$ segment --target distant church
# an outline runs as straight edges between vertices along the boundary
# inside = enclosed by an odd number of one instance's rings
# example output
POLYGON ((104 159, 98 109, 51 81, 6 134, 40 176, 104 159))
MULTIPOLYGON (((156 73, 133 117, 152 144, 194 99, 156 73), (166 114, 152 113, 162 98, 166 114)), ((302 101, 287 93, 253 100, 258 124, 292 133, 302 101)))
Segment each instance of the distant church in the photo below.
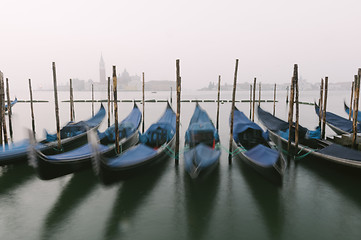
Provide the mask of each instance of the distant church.
MULTIPOLYGON (((122 74, 118 74, 117 79, 118 89, 121 90, 140 90, 141 88, 141 80, 140 76, 136 75, 132 76, 128 73, 126 69, 125 68, 122 74)), ((100 85, 102 85, 107 84, 107 80, 105 68, 105 65, 102 54, 101 55, 99 65, 99 79, 100 85)))

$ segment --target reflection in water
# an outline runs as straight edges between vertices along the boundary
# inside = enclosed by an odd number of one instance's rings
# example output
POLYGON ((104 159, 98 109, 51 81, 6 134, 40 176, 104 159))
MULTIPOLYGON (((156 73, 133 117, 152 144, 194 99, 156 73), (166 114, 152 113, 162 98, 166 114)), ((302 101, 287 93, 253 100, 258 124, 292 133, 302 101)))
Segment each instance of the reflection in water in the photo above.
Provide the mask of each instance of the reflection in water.
POLYGON ((207 232, 211 219, 217 197, 220 179, 219 166, 218 166, 205 178, 193 179, 187 174, 185 174, 184 179, 185 188, 184 189, 186 201, 187 220, 188 232, 188 239, 202 239, 205 232, 207 232))
POLYGON ((44 221, 43 239, 51 239, 51 235, 56 234, 57 231, 61 223, 64 222, 72 216, 70 216, 76 208, 78 206, 93 192, 97 185, 97 179, 94 175, 91 170, 85 170, 85 171, 74 173, 72 177, 63 189, 57 200, 53 206, 48 213, 44 221))
POLYGON ((320 177, 324 180, 331 184, 333 188, 337 190, 343 196, 345 196, 352 201, 361 209, 361 193, 359 189, 359 184, 361 181, 360 169, 352 168, 329 162, 311 158, 305 159, 299 163, 300 167, 305 167, 309 171, 313 172, 315 177, 316 178, 320 177))
POLYGON ((280 201, 280 187, 264 178, 248 165, 239 159, 237 159, 237 165, 238 165, 242 175, 250 187, 250 189, 255 201, 257 204, 263 217, 265 224, 267 227, 270 235, 269 239, 280 239, 284 220, 283 212, 280 201))
POLYGON ((5 194, 13 189, 18 187, 24 184, 31 179, 35 177, 34 171, 33 168, 25 164, 19 164, 17 165, 12 165, 0 167, 0 195, 5 194))
POLYGON ((112 210, 111 214, 106 224, 105 235, 104 239, 118 239, 123 227, 125 227, 130 218, 135 215, 140 205, 144 202, 146 198, 151 192, 167 167, 170 161, 168 159, 160 163, 150 167, 147 171, 124 181, 122 186, 119 188, 117 196, 114 202, 114 206, 111 208, 112 210))

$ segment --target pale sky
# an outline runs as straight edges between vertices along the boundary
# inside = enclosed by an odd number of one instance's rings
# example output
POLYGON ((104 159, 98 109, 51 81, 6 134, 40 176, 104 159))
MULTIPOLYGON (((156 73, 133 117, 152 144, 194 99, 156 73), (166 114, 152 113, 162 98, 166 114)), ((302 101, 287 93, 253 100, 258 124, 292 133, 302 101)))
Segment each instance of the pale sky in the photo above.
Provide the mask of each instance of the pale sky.
POLYGON ((12 88, 27 88, 28 78, 32 79, 34 88, 41 86, 52 86, 52 61, 56 62, 58 84, 65 84, 71 78, 99 81, 99 60, 102 53, 106 66, 107 76, 111 76, 112 65, 116 65, 118 73, 126 69, 132 75, 145 73, 146 80, 175 80, 175 60, 181 59, 182 88, 198 88, 208 85, 209 81, 217 82, 218 75, 222 75, 222 83, 233 83, 235 59, 239 59, 238 82, 251 82, 254 77, 265 83, 282 83, 290 81, 294 63, 298 63, 301 76, 311 82, 318 82, 323 76, 328 76, 330 82, 351 81, 361 65, 361 26, 360 13, 361 1, 357 0, 304 0, 300 1, 286 0, 177 0, 68 0, 56 1, 48 0, 1 0, 0 27, 0 69, 9 80, 12 88))

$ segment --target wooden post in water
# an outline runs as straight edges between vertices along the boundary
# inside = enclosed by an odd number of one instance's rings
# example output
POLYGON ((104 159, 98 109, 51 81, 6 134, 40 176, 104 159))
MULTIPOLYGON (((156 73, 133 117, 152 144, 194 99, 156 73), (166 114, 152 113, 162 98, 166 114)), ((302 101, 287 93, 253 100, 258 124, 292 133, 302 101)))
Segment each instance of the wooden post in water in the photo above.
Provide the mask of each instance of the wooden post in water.
POLYGON ((261 103, 261 81, 259 84, 259 105, 258 103, 259 107, 261 103))
POLYGON ((254 123, 255 108, 255 98, 256 84, 256 78, 254 78, 253 89, 253 99, 252 106, 253 104, 252 111, 252 120, 254 123))
MULTIPOLYGON (((110 99, 111 103, 113 101, 113 104, 111 104, 111 111, 113 115, 114 113, 114 98, 113 100, 114 97, 115 96, 111 95, 110 99)), ((111 86, 111 92, 113 92, 113 86, 111 86)))
POLYGON ((292 77, 291 86, 289 103, 289 110, 288 117, 289 129, 288 144, 287 148, 288 154, 288 160, 289 160, 291 152, 292 133, 293 123, 293 114, 294 96, 294 76, 292 77))
POLYGON ((274 94, 273 109, 273 116, 275 116, 275 112, 276 104, 275 105, 276 99, 276 82, 274 85, 274 94))
POLYGON ((299 141, 299 96, 298 79, 298 66, 296 63, 294 66, 294 73, 295 95, 296 113, 295 131, 295 148, 297 152, 299 141))
POLYGON ((353 113, 353 127, 352 144, 352 148, 357 148, 357 131, 358 109, 359 101, 360 85, 360 81, 361 69, 358 69, 358 73, 355 84, 355 97, 353 113))
POLYGON ((319 108, 319 127, 322 128, 322 124, 321 126, 322 121, 323 105, 323 97, 324 81, 322 77, 321 81, 320 90, 319 108))
MULTIPOLYGON (((2 100, 1 96, 0 97, 0 144, 2 148, 3 146, 3 123, 4 119, 3 118, 3 114, 2 114, 4 110, 3 107, 2 100)), ((0 70, 0 84, 1 82, 2 80, 3 82, 3 74, 0 70)), ((1 84, 0 85, 0 95, 1 95, 1 84)))
POLYGON ((176 61, 176 77, 177 95, 177 103, 176 122, 176 137, 175 142, 176 140, 175 147, 175 165, 178 165, 179 163, 179 138, 180 138, 179 134, 180 128, 179 130, 180 120, 180 114, 181 88, 181 84, 180 67, 180 63, 178 58, 176 61))
POLYGON ((252 84, 250 84, 250 112, 249 119, 252 119, 252 84))
POLYGON ((108 86, 107 90, 108 94, 108 102, 107 100, 108 106, 108 127, 110 127, 110 77, 108 77, 108 86))
POLYGON ((323 112, 322 117, 322 127, 321 138, 324 139, 325 137, 326 120, 326 113, 327 101, 328 85, 328 77, 325 77, 325 80, 324 95, 323 112))
POLYGON ((10 95, 9 84, 8 78, 6 78, 6 87, 7 91, 6 89, 7 97, 7 103, 8 107, 7 108, 8 114, 9 126, 9 130, 11 142, 13 142, 13 137, 12 122, 12 118, 11 120, 12 115, 12 111, 10 95))
POLYGON ((216 119, 217 117, 216 122, 216 128, 218 132, 219 129, 219 116, 220 100, 220 87, 221 81, 221 77, 219 74, 218 83, 218 88, 217 103, 217 112, 216 119))
MULTIPOLYGON (((349 109, 349 120, 351 120, 351 115, 353 107, 352 109, 353 98, 353 95, 355 82, 354 80, 352 83, 351 91, 351 95, 349 109)), ((357 77, 355 74, 356 78, 355 80, 357 79, 357 77)))
POLYGON ((92 82, 91 86, 92 98, 92 118, 94 115, 94 87, 92 82))
POLYGON ((70 79, 70 121, 72 121, 73 123, 74 119, 74 109, 73 94, 72 79, 70 79))
POLYGON ((61 145, 60 128, 59 112, 58 101, 57 87, 56 74, 56 69, 55 62, 52 62, 53 78, 54 90, 55 108, 56 120, 57 138, 58 146, 58 150, 61 150, 61 145))
POLYGON ((170 103, 172 106, 172 87, 170 87, 170 103))
POLYGON ((115 129, 115 137, 116 149, 116 153, 118 154, 120 153, 119 138, 118 120, 118 112, 117 95, 117 81, 116 70, 116 66, 113 66, 113 87, 114 103, 114 107, 115 129))
POLYGON ((233 90, 232 97, 231 117, 230 130, 229 150, 229 164, 233 163, 232 162, 232 152, 233 134, 233 126, 234 118, 235 100, 236 89, 237 79, 238 65, 239 59, 236 59, 236 63, 235 67, 234 78, 233 90))
POLYGON ((29 79, 29 85, 30 99, 31 115, 32 122, 32 126, 33 136, 35 137, 36 132, 35 129, 35 121, 34 116, 33 103, 32 88, 31 83, 31 79, 29 79))
POLYGON ((144 71, 142 74, 142 106, 143 110, 142 113, 143 111, 142 124, 142 133, 144 133, 145 123, 145 82, 144 71))
POLYGON ((7 131, 6 125, 5 112, 5 99, 4 84, 4 80, 2 76, 0 82, 1 86, 0 90, 1 104, 1 113, 2 125, 4 140, 4 142, 7 146, 8 142, 7 131))
POLYGON ((287 93, 286 94, 286 103, 287 105, 289 101, 288 98, 289 88, 287 85, 286 89, 287 93))

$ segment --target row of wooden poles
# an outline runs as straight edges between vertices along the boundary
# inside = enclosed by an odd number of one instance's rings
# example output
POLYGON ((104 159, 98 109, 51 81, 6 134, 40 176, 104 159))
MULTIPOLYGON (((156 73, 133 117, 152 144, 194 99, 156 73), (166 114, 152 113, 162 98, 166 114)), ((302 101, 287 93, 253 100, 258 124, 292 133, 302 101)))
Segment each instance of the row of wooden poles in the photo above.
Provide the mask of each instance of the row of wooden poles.
MULTIPOLYGON (((0 70, 0 146, 3 146, 4 142, 6 146, 7 143, 8 145, 7 125, 6 127, 5 110, 6 112, 5 105, 5 94, 4 77, 2 72, 0 70)), ((11 104, 9 86, 9 81, 7 77, 6 79, 6 86, 7 104, 7 108, 9 123, 9 128, 10 138, 12 141, 13 135, 11 117, 12 112, 11 111, 11 104)))

